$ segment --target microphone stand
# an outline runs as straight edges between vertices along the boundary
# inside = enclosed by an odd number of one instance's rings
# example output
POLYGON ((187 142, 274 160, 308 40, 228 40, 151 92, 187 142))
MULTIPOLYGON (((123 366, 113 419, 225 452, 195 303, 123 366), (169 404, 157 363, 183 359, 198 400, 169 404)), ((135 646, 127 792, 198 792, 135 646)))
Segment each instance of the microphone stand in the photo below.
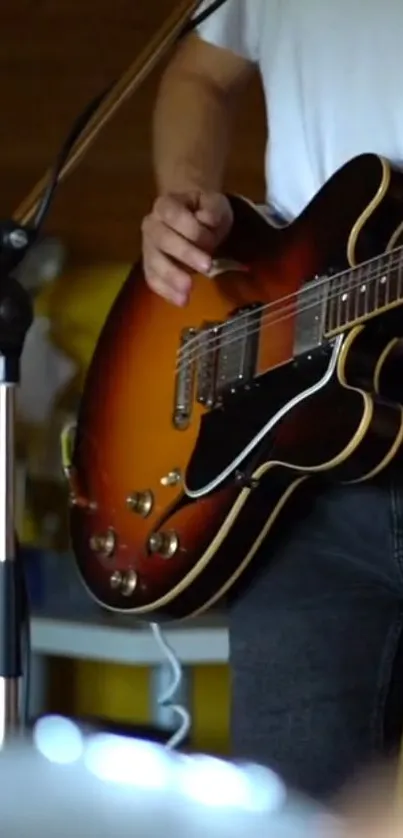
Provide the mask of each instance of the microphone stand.
MULTIPOLYGON (((128 70, 96 103, 89 115, 81 116, 80 128, 75 127, 71 136, 75 138, 67 142, 55 167, 46 174, 16 211, 12 220, 0 224, 0 749, 4 748, 10 739, 23 730, 24 722, 19 709, 22 672, 21 640, 23 621, 29 619, 27 596, 24 581, 24 571, 20 563, 15 527, 15 425, 16 391, 20 381, 20 362, 26 336, 33 319, 33 306, 29 294, 12 275, 36 238, 57 184, 73 170, 103 128, 126 100, 131 96, 170 48, 193 27, 191 19, 203 0, 181 0, 161 29, 128 70)), ((211 6, 201 16, 206 17, 226 0, 212 0, 211 6)))
POLYGON ((20 380, 20 361, 26 335, 33 321, 33 306, 28 294, 12 275, 12 271, 22 259, 35 235, 14 222, 0 223, 0 448, 0 749, 4 746, 9 737, 19 730, 19 680, 22 674, 21 647, 21 635, 22 623, 26 616, 26 592, 24 584, 23 570, 20 566, 15 529, 15 512, 14 507, 15 485, 15 419, 16 389, 20 380))

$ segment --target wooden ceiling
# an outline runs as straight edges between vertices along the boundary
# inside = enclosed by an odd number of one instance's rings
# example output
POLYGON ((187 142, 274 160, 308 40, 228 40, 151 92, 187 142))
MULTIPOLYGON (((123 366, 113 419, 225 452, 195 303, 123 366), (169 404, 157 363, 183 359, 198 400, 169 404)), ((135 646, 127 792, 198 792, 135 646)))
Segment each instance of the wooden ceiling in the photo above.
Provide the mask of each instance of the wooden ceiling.
MULTIPOLYGON (((52 161, 76 116, 93 97, 126 69, 173 7, 175 0, 87 0, 2 0, 0 58, 0 211, 8 217, 52 161)), ((142 88, 103 132, 77 170, 59 190, 47 228, 62 237, 72 254, 81 261, 132 260, 138 256, 139 224, 152 199, 153 191, 150 152, 150 119, 160 69, 142 88)), ((262 197, 262 154, 264 138, 264 120, 259 86, 257 82, 247 96, 247 120, 244 102, 235 131, 228 184, 231 188, 257 199, 262 197)))

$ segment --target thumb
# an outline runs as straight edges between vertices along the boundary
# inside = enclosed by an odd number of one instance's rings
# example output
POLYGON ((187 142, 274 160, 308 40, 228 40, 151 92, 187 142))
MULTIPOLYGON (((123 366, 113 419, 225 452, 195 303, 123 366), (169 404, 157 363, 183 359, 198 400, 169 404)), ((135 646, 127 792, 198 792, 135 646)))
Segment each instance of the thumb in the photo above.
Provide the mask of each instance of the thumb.
POLYGON ((201 194, 199 201, 199 206, 195 214, 198 221, 205 226, 212 229, 216 229, 221 225, 223 213, 221 202, 218 197, 220 196, 201 194))

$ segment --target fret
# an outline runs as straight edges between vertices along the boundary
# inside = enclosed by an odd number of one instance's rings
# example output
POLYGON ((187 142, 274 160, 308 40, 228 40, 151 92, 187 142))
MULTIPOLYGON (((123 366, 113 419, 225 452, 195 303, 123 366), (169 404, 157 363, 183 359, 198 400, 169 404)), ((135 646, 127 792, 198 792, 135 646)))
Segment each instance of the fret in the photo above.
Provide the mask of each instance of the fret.
POLYGON ((369 286, 369 304, 367 314, 382 310, 399 299, 397 277, 396 263, 397 259, 395 253, 391 254, 383 254, 376 260, 376 264, 370 264, 366 266, 367 281, 369 286))
POLYGON ((363 308, 364 297, 366 288, 365 278, 363 268, 361 265, 357 268, 350 295, 349 319, 359 319, 361 309, 363 308))
POLYGON ((356 292, 356 286, 357 278, 352 282, 349 274, 343 275, 341 302, 341 312, 338 320, 337 327, 342 328, 345 322, 349 322, 355 319, 356 315, 356 310, 359 306, 359 301, 356 292))
POLYGON ((359 266, 357 277, 356 297, 355 320, 363 316, 368 316, 371 309, 370 304, 372 285, 363 266, 359 266))
POLYGON ((390 259, 389 255, 385 255, 387 256, 382 257, 381 274, 382 272, 381 281, 383 278, 384 302, 385 306, 389 305, 393 300, 394 296, 392 286, 393 280, 392 276, 390 272, 390 259))
POLYGON ((351 322, 367 317, 376 307, 376 299, 380 298, 377 289, 377 284, 374 278, 373 267, 368 265, 362 265, 356 270, 357 280, 355 287, 355 291, 357 302, 355 317, 351 318, 351 322))
POLYGON ((335 290, 337 302, 336 307, 336 315, 337 313, 336 321, 339 326, 344 320, 346 305, 348 299, 347 294, 347 289, 344 277, 340 277, 338 281, 334 283, 336 287, 335 290))
POLYGON ((337 276, 329 280, 329 291, 325 325, 326 325, 325 331, 329 331, 331 327, 331 324, 337 324, 338 320, 338 311, 340 304, 340 281, 337 276))
POLYGON ((387 263, 385 258, 382 256, 378 263, 378 267, 375 276, 373 271, 368 270, 370 291, 370 304, 369 313, 374 311, 381 310, 388 304, 388 300, 390 293, 389 284, 390 286, 390 277, 388 277, 387 268, 387 263))
POLYGON ((349 273, 337 275, 329 279, 329 294, 326 318, 326 331, 331 331, 340 329, 347 322, 354 318, 354 314, 355 298, 351 286, 350 271, 349 273))
POLYGON ((397 268, 397 285, 398 299, 402 299, 403 297, 403 260, 399 258, 397 268))
POLYGON ((325 319, 325 334, 339 331, 358 322, 383 309, 390 307, 399 301, 403 301, 403 255, 401 247, 345 272, 329 278, 329 291, 325 319))

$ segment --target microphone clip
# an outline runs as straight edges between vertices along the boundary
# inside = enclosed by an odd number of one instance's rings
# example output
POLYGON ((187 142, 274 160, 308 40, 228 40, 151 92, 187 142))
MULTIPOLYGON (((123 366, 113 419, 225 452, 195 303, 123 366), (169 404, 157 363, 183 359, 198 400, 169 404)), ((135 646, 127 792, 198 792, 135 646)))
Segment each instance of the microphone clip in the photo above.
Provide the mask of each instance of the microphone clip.
POLYGON ((12 271, 18 266, 25 256, 28 250, 36 240, 37 236, 37 230, 20 224, 11 219, 0 221, 0 267, 2 271, 12 271))

